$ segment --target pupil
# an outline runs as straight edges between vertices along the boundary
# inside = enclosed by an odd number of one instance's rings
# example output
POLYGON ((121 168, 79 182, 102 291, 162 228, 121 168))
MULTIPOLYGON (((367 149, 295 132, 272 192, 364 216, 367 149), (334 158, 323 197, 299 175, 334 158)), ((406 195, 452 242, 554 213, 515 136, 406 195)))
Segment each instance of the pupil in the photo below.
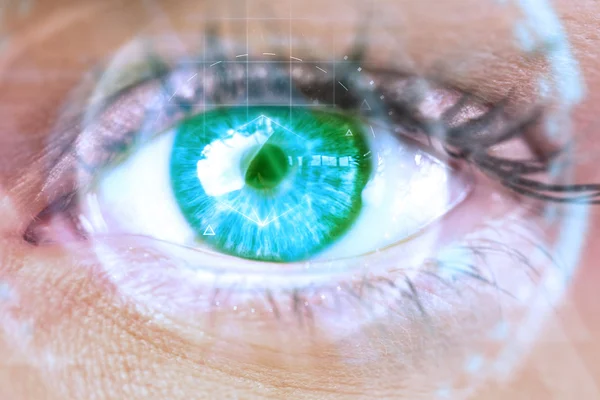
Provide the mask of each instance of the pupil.
POLYGON ((257 189, 271 189, 277 186, 287 175, 289 169, 287 156, 282 149, 278 146, 267 143, 263 145, 251 161, 245 175, 245 183, 257 189))

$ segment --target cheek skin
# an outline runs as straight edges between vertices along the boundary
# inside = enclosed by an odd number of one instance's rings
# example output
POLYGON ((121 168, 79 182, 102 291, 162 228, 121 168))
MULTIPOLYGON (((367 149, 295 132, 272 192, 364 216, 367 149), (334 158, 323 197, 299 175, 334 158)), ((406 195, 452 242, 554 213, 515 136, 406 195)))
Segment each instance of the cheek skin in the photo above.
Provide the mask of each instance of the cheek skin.
POLYGON ((115 298, 103 285, 90 275, 90 266, 83 263, 72 263, 59 252, 43 251, 38 254, 19 244, 10 251, 4 246, 2 265, 11 267, 4 269, 2 276, 4 292, 0 305, 3 331, 3 367, 0 374, 7 381, 10 375, 19 383, 39 377, 35 385, 3 385, 0 391, 7 398, 21 399, 34 398, 30 390, 43 387, 44 398, 52 394, 56 398, 92 398, 91 394, 119 398, 147 398, 146 393, 156 394, 157 398, 179 398, 184 393, 193 393, 200 387, 210 392, 212 387, 204 382, 211 382, 220 390, 243 393, 249 389, 249 385, 242 382, 236 382, 224 374, 206 367, 201 359, 187 359, 183 350, 186 344, 159 327, 149 323, 115 298), (184 355, 175 358, 176 353, 184 355))
MULTIPOLYGON (((598 386, 600 382, 600 363, 597 358, 600 353, 600 344, 597 339, 600 335, 600 296, 598 292, 598 284, 600 277, 597 260, 600 255, 600 212, 594 210, 589 221, 589 229, 578 270, 567 290, 566 295, 544 322, 542 330, 527 350, 528 354, 519 369, 509 376, 494 382, 490 382, 480 389, 475 397, 488 400, 542 398, 570 398, 590 399, 598 397, 598 386)), ((585 174, 598 180, 598 173, 591 167, 585 174)))
MULTIPOLYGON (((44 398, 91 398, 91 393, 112 398, 157 398, 184 399, 202 393, 209 397, 248 397, 268 394, 277 398, 313 398, 324 393, 337 392, 329 384, 313 374, 316 364, 307 366, 306 374, 287 374, 303 368, 296 360, 289 360, 288 364, 269 365, 269 353, 262 359, 247 360, 248 364, 219 362, 209 344, 185 340, 181 332, 173 333, 173 327, 166 329, 144 317, 120 301, 92 271, 95 267, 82 261, 69 263, 74 259, 72 252, 67 258, 64 250, 49 249, 36 251, 17 244, 4 258, 3 265, 11 265, 14 270, 1 276, 6 292, 1 307, 5 369, 0 370, 0 375, 8 379, 9 373, 18 383, 37 378, 34 386, 6 385, 2 389, 9 399, 32 398, 31 388, 43 388, 44 398)), ((325 352, 320 354, 301 354, 301 358, 319 358, 322 368, 336 370, 335 381, 344 392, 371 393, 390 390, 384 383, 359 379, 350 370, 336 361, 338 355, 325 352)), ((86 257, 80 253, 76 258, 80 260, 86 257)))

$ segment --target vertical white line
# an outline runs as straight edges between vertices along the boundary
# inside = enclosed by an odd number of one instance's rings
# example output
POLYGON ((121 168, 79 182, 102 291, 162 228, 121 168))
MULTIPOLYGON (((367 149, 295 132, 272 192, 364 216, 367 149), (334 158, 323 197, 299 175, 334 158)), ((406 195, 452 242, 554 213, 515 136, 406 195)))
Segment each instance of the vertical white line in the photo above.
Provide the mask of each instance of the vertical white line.
POLYGON ((246 36, 246 54, 248 54, 246 57, 246 109, 247 115, 246 120, 250 119, 249 118, 249 53, 250 55, 249 48, 249 11, 248 0, 246 0, 245 3, 246 36))
POLYGON ((333 55, 332 59, 333 65, 333 97, 332 101, 333 105, 333 108, 335 108, 336 96, 336 66, 336 52, 335 39, 335 35, 332 30, 332 47, 333 55))
POLYGON ((292 82, 293 62, 291 58, 293 54, 292 37, 292 0, 289 3, 289 22, 288 20, 289 26, 289 53, 290 57, 288 61, 289 63, 289 126, 291 130, 292 124, 292 94, 293 86, 292 82))
POLYGON ((203 127, 202 132, 203 138, 206 138, 206 111, 207 113, 206 100, 206 55, 207 47, 206 49, 207 41, 206 34, 207 30, 205 25, 204 29, 203 40, 203 60, 202 67, 203 71, 202 78, 202 96, 203 102, 202 106, 203 108, 202 112, 203 116, 203 127))

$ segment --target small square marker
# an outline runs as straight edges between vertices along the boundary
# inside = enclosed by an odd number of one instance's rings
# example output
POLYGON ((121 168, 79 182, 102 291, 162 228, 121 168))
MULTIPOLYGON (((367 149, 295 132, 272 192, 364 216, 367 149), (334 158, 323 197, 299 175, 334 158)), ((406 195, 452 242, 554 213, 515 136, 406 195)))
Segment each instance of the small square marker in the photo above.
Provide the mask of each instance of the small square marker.
POLYGON ((361 72, 359 71, 362 71, 362 69, 363 68, 359 67, 358 66, 357 71, 361 72))

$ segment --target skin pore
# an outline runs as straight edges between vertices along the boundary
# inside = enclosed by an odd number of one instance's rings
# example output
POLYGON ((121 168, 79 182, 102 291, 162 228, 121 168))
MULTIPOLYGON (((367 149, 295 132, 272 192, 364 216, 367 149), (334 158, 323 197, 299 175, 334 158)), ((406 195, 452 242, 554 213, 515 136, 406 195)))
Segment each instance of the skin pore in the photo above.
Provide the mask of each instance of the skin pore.
MULTIPOLYGON (((472 302, 485 298, 475 320, 461 319, 468 305, 449 299, 451 311, 432 324, 445 335, 428 334, 426 327, 409 318, 380 325, 363 323, 354 331, 333 334, 324 327, 312 335, 303 335, 272 318, 263 319, 261 327, 223 312, 217 325, 208 325, 195 308, 164 315, 159 319, 111 285, 91 247, 84 244, 34 247, 22 241, 22 234, 31 219, 45 207, 47 199, 38 195, 46 178, 41 171, 51 157, 39 157, 66 111, 61 108, 92 66, 114 53, 140 33, 203 32, 205 22, 227 16, 218 29, 234 40, 248 40, 257 53, 269 52, 274 46, 264 37, 291 31, 303 33, 297 55, 306 59, 339 58, 354 44, 367 8, 371 13, 367 62, 438 77, 492 102, 510 93, 516 106, 530 101, 536 75, 549 69, 542 57, 523 58, 512 41, 514 19, 522 13, 514 6, 482 6, 481 0, 425 1, 379 1, 375 7, 348 6, 344 1, 272 2, 200 2, 39 2, 25 15, 9 8, 3 23, 9 39, 0 55, 0 355, 0 399, 124 398, 411 398, 460 397, 460 392, 440 392, 445 380, 462 389, 476 381, 476 399, 594 398, 600 389, 600 343, 594 340, 600 333, 600 313, 595 282, 600 278, 594 262, 600 255, 596 241, 600 232, 600 212, 592 207, 578 268, 559 304, 547 303, 548 313, 540 331, 531 337, 513 337, 523 356, 504 373, 487 369, 488 380, 461 370, 472 351, 496 357, 500 349, 483 335, 498 319, 497 307, 506 309, 505 318, 519 321, 527 307, 480 290, 472 302), (284 18, 265 23, 257 18, 284 18), (325 50, 306 51, 310 44, 325 50)), ((560 0, 554 5, 567 33, 585 83, 585 96, 573 111, 574 176, 577 182, 597 182, 600 178, 593 161, 600 148, 594 134, 600 98, 600 77, 596 69, 600 46, 597 30, 600 7, 597 2, 560 0)), ((486 194, 499 189, 489 182, 472 196, 475 209, 498 218, 517 207, 509 195, 495 207, 486 194)), ((475 229, 474 221, 456 216, 442 235, 466 235, 475 229)), ((172 55, 189 53, 196 44, 181 38, 181 46, 163 50, 172 55)))

